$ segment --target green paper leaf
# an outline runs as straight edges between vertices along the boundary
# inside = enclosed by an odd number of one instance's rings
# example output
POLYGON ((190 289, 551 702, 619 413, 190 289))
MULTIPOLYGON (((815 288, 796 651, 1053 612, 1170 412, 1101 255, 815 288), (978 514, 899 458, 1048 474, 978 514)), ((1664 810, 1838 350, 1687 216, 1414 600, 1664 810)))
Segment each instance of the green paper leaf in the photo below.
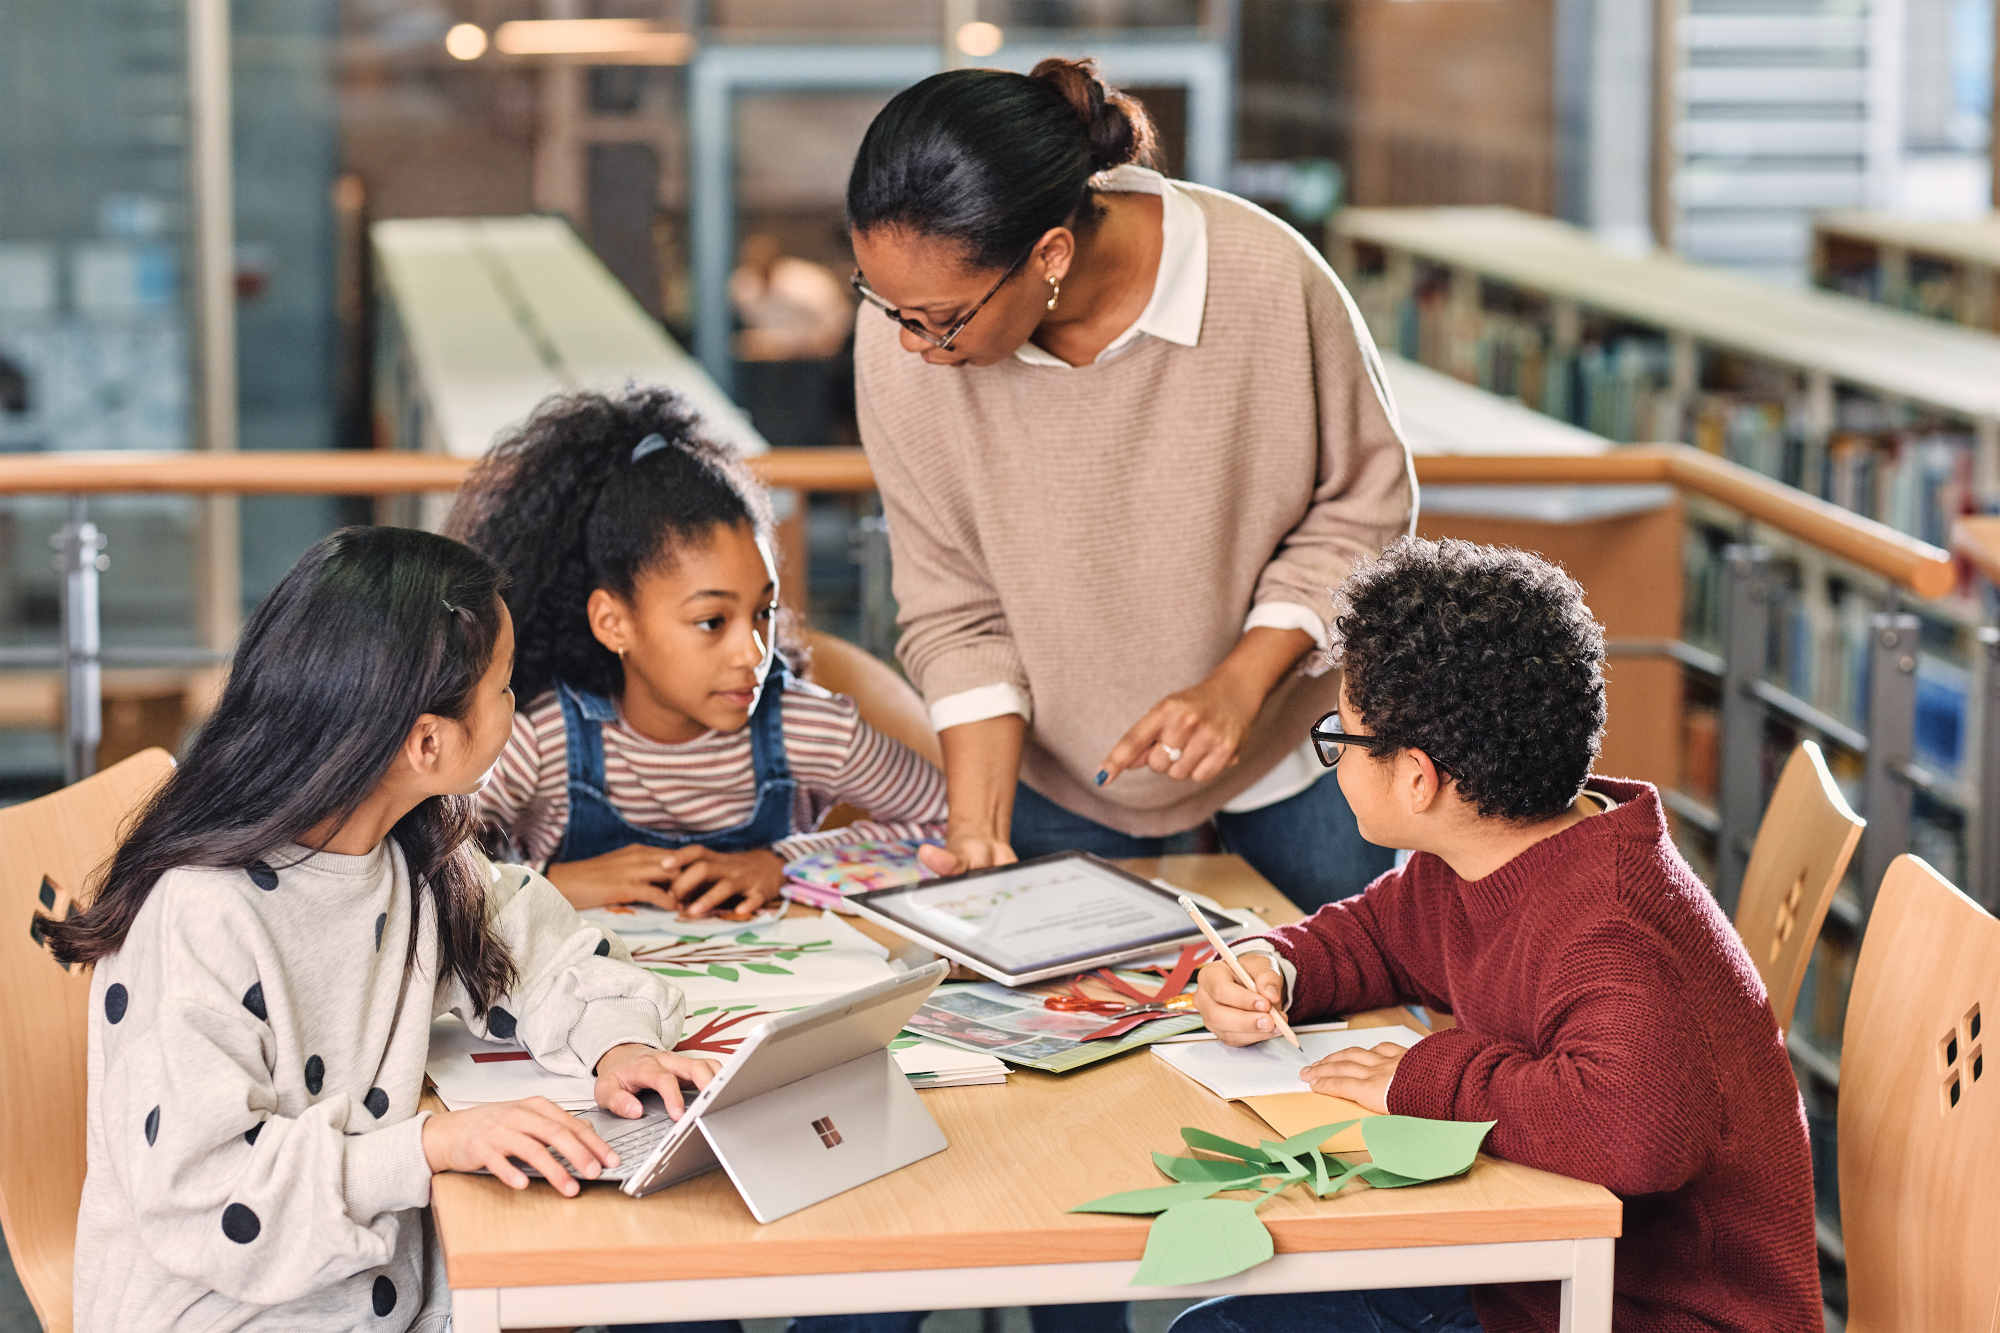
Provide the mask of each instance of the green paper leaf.
POLYGON ((1316 1148, 1310 1150, 1310 1157, 1314 1166, 1314 1175, 1313 1188, 1316 1196, 1323 1198, 1332 1192, 1332 1186, 1324 1153, 1316 1148))
POLYGON ((1182 1139, 1190 1146, 1224 1154, 1242 1161, 1268 1165, 1269 1159, 1264 1152, 1194 1127, 1184 1127, 1181 1131, 1182 1139))
POLYGON ((788 976, 793 975, 789 969, 765 963, 748 962, 742 965, 750 971, 767 975, 777 975, 788 976))
POLYGON ((1392 1174, 1414 1180, 1435 1180, 1462 1173, 1470 1167, 1483 1140, 1496 1122, 1459 1122, 1391 1115, 1370 1118, 1363 1122, 1362 1134, 1374 1166, 1392 1174))
POLYGON ((719 963, 708 965, 707 971, 708 975, 724 981, 734 982, 739 979, 739 974, 735 969, 719 963))
POLYGON ((659 975, 670 977, 697 977, 703 974, 695 971, 664 966, 655 966, 650 969, 659 975))
POLYGON ((1236 1274, 1270 1259, 1274 1252, 1273 1240, 1249 1200, 1198 1198, 1171 1206, 1152 1223, 1143 1259, 1131 1282, 1135 1286, 1175 1286, 1211 1281, 1236 1274))
POLYGON ((1259 1180, 1270 1169, 1263 1163, 1246 1163, 1240 1159, 1223 1159, 1173 1156, 1156 1151, 1152 1156, 1157 1167, 1171 1179, 1183 1182, 1206 1181, 1216 1183, 1226 1182, 1248 1184, 1259 1180))
POLYGON ((1407 1177, 1367 1164, 1360 1164, 1350 1170, 1349 1174, 1359 1177, 1375 1188, 1398 1188, 1430 1182, 1430 1178, 1407 1177))
POLYGON ((1195 1181, 1160 1187, 1117 1193, 1074 1206, 1067 1211, 1137 1215, 1161 1213, 1179 1204, 1204 1199, 1222 1188, 1215 1182, 1195 1181))
POLYGON ((1296 1156, 1309 1150, 1316 1149, 1328 1139, 1358 1123, 1360 1118, 1351 1118, 1298 1133, 1286 1139, 1275 1147, 1278 1152, 1287 1156, 1296 1156))

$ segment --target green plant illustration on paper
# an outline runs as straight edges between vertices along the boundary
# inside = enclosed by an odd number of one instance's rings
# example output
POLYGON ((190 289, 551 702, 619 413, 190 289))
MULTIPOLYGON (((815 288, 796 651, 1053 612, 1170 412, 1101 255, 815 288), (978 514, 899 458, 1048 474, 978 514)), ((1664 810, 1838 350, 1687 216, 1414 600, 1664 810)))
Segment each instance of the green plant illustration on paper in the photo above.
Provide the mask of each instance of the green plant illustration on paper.
POLYGON ((708 938, 680 937, 673 940, 632 947, 633 960, 661 975, 672 978, 710 977, 727 982, 738 982, 743 971, 763 975, 792 976, 792 970, 780 964, 797 960, 803 955, 833 948, 832 940, 814 940, 802 942, 764 940, 747 930, 733 936, 708 938))
POLYGON ((1154 1165, 1174 1184, 1121 1192, 1077 1205, 1069 1211, 1155 1216, 1133 1286, 1176 1286, 1215 1280, 1242 1272, 1273 1257, 1272 1237, 1256 1212, 1261 1205, 1292 1185, 1303 1185, 1319 1198, 1334 1196, 1354 1177, 1375 1188, 1399 1188, 1456 1176, 1469 1169, 1494 1122, 1454 1122, 1402 1116, 1378 1116, 1359 1121, 1371 1161, 1351 1164, 1327 1157, 1317 1145, 1358 1122, 1352 1119, 1314 1128, 1281 1141, 1265 1140, 1253 1147, 1190 1126, 1180 1131, 1185 1146, 1212 1156, 1152 1154, 1154 1165), (1255 1190, 1254 1199, 1216 1197, 1255 1190))

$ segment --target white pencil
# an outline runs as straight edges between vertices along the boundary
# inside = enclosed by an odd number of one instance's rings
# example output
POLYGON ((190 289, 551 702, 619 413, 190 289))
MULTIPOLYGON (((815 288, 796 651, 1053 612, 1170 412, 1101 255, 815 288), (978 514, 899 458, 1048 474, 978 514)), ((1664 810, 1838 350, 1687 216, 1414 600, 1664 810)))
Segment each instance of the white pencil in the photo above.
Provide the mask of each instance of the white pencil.
MULTIPOLYGON (((1242 985, 1253 993, 1257 993, 1257 986, 1233 952, 1210 925, 1197 905, 1186 894, 1179 894, 1176 899, 1242 985)), ((1274 1007, 1271 1013, 1277 1032, 1296 1048, 1302 1049, 1302 1045, 1280 1009, 1274 1007)))

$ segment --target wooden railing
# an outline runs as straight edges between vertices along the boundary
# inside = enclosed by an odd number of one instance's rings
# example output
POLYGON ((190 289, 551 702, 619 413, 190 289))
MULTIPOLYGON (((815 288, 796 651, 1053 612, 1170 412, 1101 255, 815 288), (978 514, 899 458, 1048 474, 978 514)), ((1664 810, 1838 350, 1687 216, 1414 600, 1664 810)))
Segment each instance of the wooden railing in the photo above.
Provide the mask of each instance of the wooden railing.
MULTIPOLYGON (((1419 454, 1415 462, 1419 483, 1496 485, 1669 484, 1689 494, 1700 494, 1930 600, 1950 593, 1955 579, 1950 553, 1686 445, 1633 446, 1595 455, 1491 454, 1419 454)), ((81 495, 142 492, 214 495, 287 494, 387 495, 456 489, 471 469, 473 461, 432 455, 353 451, 142 454, 122 452, 0 456, 0 493, 81 495)), ((859 449, 776 449, 748 460, 767 486, 810 492, 864 492, 874 489, 873 472, 859 449)))

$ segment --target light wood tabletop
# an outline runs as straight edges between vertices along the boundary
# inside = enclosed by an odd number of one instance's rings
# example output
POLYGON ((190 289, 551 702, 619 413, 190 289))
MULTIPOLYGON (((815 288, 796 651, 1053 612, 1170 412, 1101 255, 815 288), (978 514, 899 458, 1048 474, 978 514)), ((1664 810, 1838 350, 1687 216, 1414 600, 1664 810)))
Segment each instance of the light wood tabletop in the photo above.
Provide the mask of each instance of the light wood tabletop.
MULTIPOLYGON (((1153 1150, 1177 1150, 1182 1125, 1253 1141, 1273 1131, 1243 1106, 1218 1100, 1142 1051, 1060 1077, 1016 1069, 1007 1084, 927 1091, 922 1098, 952 1145, 947 1151, 767 1225, 758 1225, 724 1174, 717 1171, 640 1200, 594 1185, 572 1201, 540 1186, 518 1193, 485 1176, 439 1175, 433 1189, 433 1209, 453 1289, 511 1288, 1082 1264, 1139 1259, 1150 1219, 1068 1213, 1069 1206, 1107 1193, 1165 1183, 1148 1159, 1153 1150)), ((1621 1203, 1600 1187, 1483 1157, 1465 1177, 1415 1190, 1350 1190, 1323 1202, 1290 1190, 1262 1210, 1279 1253, 1603 1239, 1620 1232, 1621 1203)), ((1171 857, 1127 865, 1228 905, 1251 907, 1275 925, 1296 919, 1299 911, 1235 857, 1171 857)), ((541 1317, 605 1317, 544 1301, 535 1306, 541 1317)))

